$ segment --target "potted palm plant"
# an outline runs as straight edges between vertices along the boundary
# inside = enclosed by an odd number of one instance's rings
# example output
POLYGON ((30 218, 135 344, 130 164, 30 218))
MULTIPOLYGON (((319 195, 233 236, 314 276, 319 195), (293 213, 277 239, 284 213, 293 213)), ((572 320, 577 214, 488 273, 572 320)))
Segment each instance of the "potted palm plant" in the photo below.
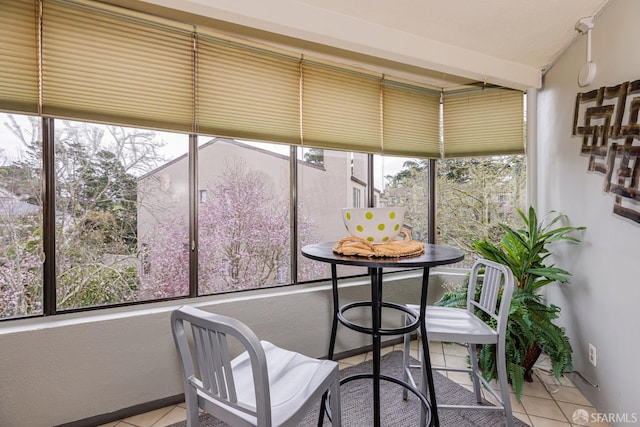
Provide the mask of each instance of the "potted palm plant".
MULTIPOLYGON (((535 209, 531 206, 526 214, 520 210, 517 210, 524 224, 524 228, 516 229, 504 224, 499 224, 505 234, 499 243, 495 244, 486 240, 476 240, 472 244, 482 257, 508 266, 512 271, 516 281, 507 328, 506 347, 506 360, 508 376, 518 398, 520 397, 525 379, 531 381, 531 368, 542 351, 548 354, 555 377, 559 378, 564 372, 572 369, 571 347, 564 329, 553 323, 558 317, 560 310, 558 306, 546 304, 539 292, 541 288, 553 282, 566 283, 570 273, 552 264, 548 264, 548 258, 551 253, 548 247, 551 243, 563 240, 577 243, 581 241, 573 235, 577 231, 585 229, 585 227, 561 226, 567 216, 552 211, 539 222, 535 209)), ((497 370, 495 364, 495 345, 480 348, 479 361, 484 377, 488 380, 497 379, 497 370)), ((447 290, 437 305, 465 307, 466 303, 466 285, 447 290)))

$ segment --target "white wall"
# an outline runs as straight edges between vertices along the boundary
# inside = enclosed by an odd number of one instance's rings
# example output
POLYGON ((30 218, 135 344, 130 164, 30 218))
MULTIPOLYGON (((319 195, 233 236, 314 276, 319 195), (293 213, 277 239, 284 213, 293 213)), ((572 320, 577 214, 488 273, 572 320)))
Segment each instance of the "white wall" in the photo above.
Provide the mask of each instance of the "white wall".
MULTIPOLYGON (((183 392, 177 356, 171 336, 169 318, 171 310, 183 304, 193 304, 207 310, 236 317, 251 327, 259 337, 282 347, 314 357, 326 356, 331 324, 331 294, 329 284, 318 284, 266 290, 258 290, 207 298, 160 303, 124 308, 12 321, 4 324, 0 331, 0 427, 47 427, 86 419, 178 395, 183 392)), ((400 303, 416 302, 419 298, 420 281, 415 272, 394 273, 394 279, 384 283, 384 300, 400 303)), ((340 294, 340 303, 369 299, 368 278, 343 282, 340 294)), ((336 353, 371 345, 370 338, 339 326, 336 353)), ((440 296, 442 279, 432 271, 429 296, 431 302, 440 296)), ((465 276, 461 274, 447 279, 448 284, 465 276)), ((391 319, 399 326, 400 314, 391 319)))
POLYGON ((582 89, 577 84, 578 73, 586 58, 586 36, 579 37, 546 75, 538 99, 538 183, 538 207, 540 212, 558 210, 568 215, 572 225, 587 226, 582 245, 558 245, 555 262, 574 274, 569 285, 552 287, 548 293, 548 301, 562 307, 561 324, 566 327, 574 350, 574 368, 599 386, 597 390, 573 375, 575 383, 601 413, 640 413, 640 364, 636 361, 640 351, 638 336, 640 292, 638 270, 638 242, 640 238, 640 224, 625 219, 613 213, 614 196, 603 191, 604 175, 587 171, 588 157, 580 154, 581 138, 571 136, 576 93, 640 79, 640 57, 637 53, 640 40, 640 2, 633 0, 615 0, 596 20, 592 36, 592 58, 597 64, 597 74, 594 84, 582 89), (597 367, 593 367, 588 360, 588 342, 597 347, 597 367))

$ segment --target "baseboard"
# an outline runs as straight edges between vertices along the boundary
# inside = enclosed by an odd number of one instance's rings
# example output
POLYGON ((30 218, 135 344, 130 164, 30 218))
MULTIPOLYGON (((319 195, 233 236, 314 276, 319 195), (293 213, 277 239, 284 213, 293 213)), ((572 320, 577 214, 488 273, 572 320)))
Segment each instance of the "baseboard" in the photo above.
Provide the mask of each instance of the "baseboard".
MULTIPOLYGON (((373 350, 373 345, 369 345, 357 348, 334 354, 334 360, 342 359, 368 352, 373 350)), ((403 343, 403 336, 381 342, 381 347, 383 348, 403 343)), ((324 358, 326 359, 326 355, 324 358)))
POLYGON ((117 421, 126 418, 148 412, 165 407, 178 404, 184 402, 184 394, 183 394, 173 396, 139 404, 109 413, 95 416, 59 425, 54 427, 95 427, 95 426, 117 421))
MULTIPOLYGON (((173 396, 148 402, 118 410, 110 413, 98 415, 80 420, 54 426, 57 427, 92 427, 113 422, 168 406, 179 404, 184 402, 184 394, 173 396)), ((333 359, 343 359, 367 352, 372 351, 373 345, 369 345, 335 354, 333 359)), ((403 342, 403 337, 398 337, 382 342, 382 348, 392 346, 403 342)))

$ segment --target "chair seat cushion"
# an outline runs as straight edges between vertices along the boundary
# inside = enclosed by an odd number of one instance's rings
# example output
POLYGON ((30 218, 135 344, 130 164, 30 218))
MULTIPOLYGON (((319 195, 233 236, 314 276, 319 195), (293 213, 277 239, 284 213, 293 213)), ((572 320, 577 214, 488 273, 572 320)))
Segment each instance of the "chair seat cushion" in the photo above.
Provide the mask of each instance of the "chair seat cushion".
MULTIPOLYGON (((337 362, 329 360, 320 360, 308 357, 298 353, 282 349, 266 341, 261 341, 265 354, 268 366, 273 425, 280 425, 306 405, 316 403, 307 401, 315 394, 320 397, 330 382, 330 372, 337 367, 337 362)), ((255 398, 252 372, 248 353, 244 352, 231 362, 238 397, 238 401, 250 407, 255 408, 255 398)))
MULTIPOLYGON (((476 316, 472 314, 465 309, 449 307, 428 306, 426 310, 426 329, 429 340, 449 342, 462 342, 478 344, 489 344, 496 343, 498 338, 497 332, 486 324, 476 316)), ((417 313, 419 310, 419 306, 415 305, 407 306, 417 313)))

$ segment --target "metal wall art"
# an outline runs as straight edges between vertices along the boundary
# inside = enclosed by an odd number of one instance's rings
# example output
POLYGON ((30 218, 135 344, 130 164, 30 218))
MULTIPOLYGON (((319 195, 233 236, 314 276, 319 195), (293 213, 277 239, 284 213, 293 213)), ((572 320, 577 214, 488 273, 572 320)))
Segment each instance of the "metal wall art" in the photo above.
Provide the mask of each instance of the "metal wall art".
POLYGON ((610 87, 601 87, 595 90, 577 94, 574 114, 573 135, 583 137, 581 153, 589 156, 588 170, 598 172, 604 175, 604 190, 615 195, 613 213, 640 223, 640 123, 638 123, 638 115, 640 108, 640 79, 610 87))

